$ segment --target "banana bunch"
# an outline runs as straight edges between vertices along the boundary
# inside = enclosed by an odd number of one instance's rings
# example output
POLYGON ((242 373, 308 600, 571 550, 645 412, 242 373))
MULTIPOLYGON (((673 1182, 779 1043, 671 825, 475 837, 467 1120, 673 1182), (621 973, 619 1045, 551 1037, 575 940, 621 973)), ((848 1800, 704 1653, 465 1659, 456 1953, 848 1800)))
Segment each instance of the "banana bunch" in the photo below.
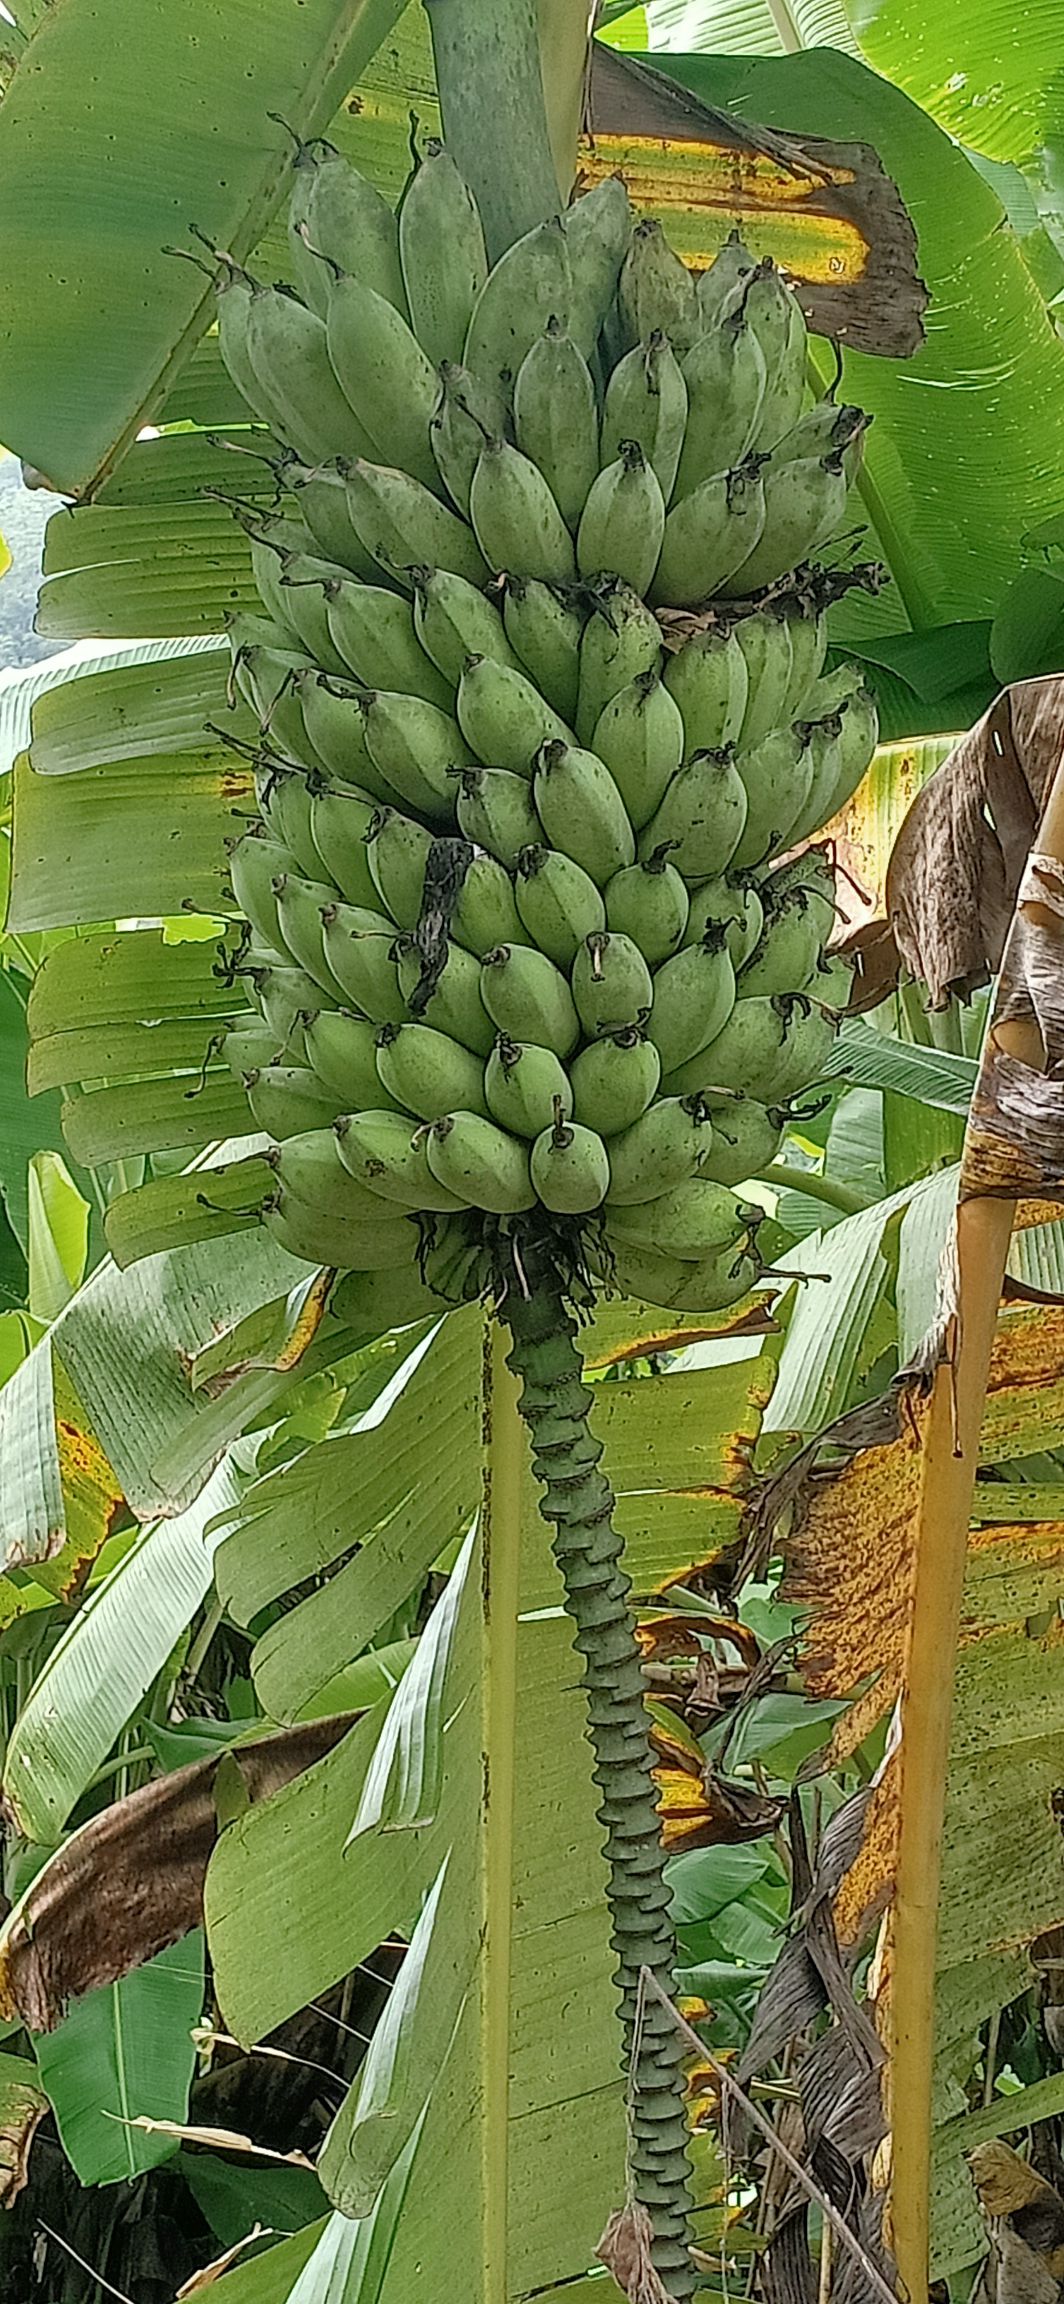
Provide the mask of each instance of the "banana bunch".
POLYGON ((262 611, 232 625, 234 680, 257 720, 257 820, 230 848, 254 1016, 229 1034, 225 1054, 273 1148, 262 1220, 297 1256, 383 1279, 393 1319, 478 1291, 528 1224, 551 1224, 602 1280, 659 1305, 705 1310, 733 1302, 758 1277, 757 1214, 733 1189, 772 1160, 793 1100, 822 1070, 846 987, 825 949, 834 924, 833 875, 824 850, 773 863, 830 819, 864 774, 876 742, 875 708, 854 667, 825 672, 827 636, 814 556, 841 524, 866 419, 829 401, 805 408, 805 322, 779 271, 732 240, 697 284, 612 178, 518 241, 489 269, 477 207, 446 149, 431 143, 396 212, 326 144, 300 154, 288 228, 296 290, 263 285, 225 260, 218 277, 219 346, 233 382, 278 443, 276 510, 243 512, 262 611))

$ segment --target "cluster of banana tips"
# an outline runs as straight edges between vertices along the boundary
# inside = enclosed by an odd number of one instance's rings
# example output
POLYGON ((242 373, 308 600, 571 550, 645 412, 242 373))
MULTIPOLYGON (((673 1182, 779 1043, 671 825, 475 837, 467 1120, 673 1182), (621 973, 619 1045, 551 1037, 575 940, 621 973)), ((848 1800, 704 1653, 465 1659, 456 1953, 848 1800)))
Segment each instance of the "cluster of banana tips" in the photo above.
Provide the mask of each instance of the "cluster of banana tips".
POLYGON ((395 1319, 480 1290, 500 1247, 555 1230, 594 1277, 657 1305, 705 1311, 737 1301, 758 1278, 757 1211, 735 1192, 773 1159, 794 1100, 821 1072, 849 990, 849 967, 827 949, 836 917, 828 850, 803 847, 856 790, 878 739, 874 702, 854 665, 824 671, 834 572, 816 558, 842 527, 867 419, 830 398, 807 407, 805 322, 780 272, 732 238, 697 282, 612 178, 519 241, 489 270, 475 202, 445 149, 430 144, 397 212, 327 144, 297 154, 288 235, 297 291, 264 285, 226 261, 217 279, 221 354, 253 417, 273 435, 278 507, 242 511, 262 613, 233 620, 233 684, 256 717, 257 822, 230 849, 233 899, 247 923, 248 1009, 225 1041, 276 1175, 261 1218, 294 1253, 381 1286, 395 1319))

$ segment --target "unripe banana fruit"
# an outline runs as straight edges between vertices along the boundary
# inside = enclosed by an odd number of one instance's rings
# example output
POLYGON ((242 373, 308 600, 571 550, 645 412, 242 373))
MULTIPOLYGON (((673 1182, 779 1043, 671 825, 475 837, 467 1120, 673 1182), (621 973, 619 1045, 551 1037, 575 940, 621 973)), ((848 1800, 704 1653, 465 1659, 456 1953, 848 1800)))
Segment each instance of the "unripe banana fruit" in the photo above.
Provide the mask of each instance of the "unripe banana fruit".
POLYGON ((645 861, 666 845, 676 869, 687 881, 719 876, 732 861, 742 839, 748 812, 747 789, 729 745, 720 750, 695 753, 674 775, 662 801, 640 836, 639 855, 645 861))
POLYGON ((518 1213, 534 1204, 535 1194, 529 1171, 529 1157, 524 1145, 478 1112, 458 1108, 439 1118, 427 1136, 427 1161, 438 1183, 472 1206, 500 1215, 518 1213))
POLYGON ((610 1207, 628 1207, 653 1201, 700 1170, 713 1142, 714 1128, 709 1109, 698 1096, 681 1099, 666 1097, 655 1102, 631 1127, 611 1141, 610 1207))
POLYGON ((527 946, 502 946, 486 955, 481 967, 481 995, 485 1009, 499 1031, 516 1042, 528 1041, 550 1049, 563 1061, 580 1040, 579 1020, 568 982, 546 954, 527 946))
POLYGON ((684 940, 689 914, 689 896, 684 880, 669 861, 667 844, 644 861, 623 869, 608 882, 605 892, 605 910, 608 927, 631 938, 651 968, 656 967, 673 954, 684 940))
POLYGON ((723 930, 711 925, 698 943, 689 944, 658 968, 653 981, 653 1005, 647 1029, 659 1052, 663 1073, 668 1076, 707 1045, 723 1027, 734 1005, 736 992, 735 977, 723 930))
POLYGON ((648 591, 657 566, 665 529, 665 502, 660 484, 637 441, 622 441, 617 459, 597 475, 585 502, 577 534, 576 555, 580 574, 589 582, 611 574, 643 595, 648 591))
POLYGON ((399 1025, 385 1024, 377 1037, 377 1066, 380 1079, 395 1103, 424 1121, 434 1121, 453 1109, 485 1114, 482 1061, 445 1034, 425 1025, 410 1022, 399 1025))
POLYGON ((620 868, 635 861, 635 837, 619 789, 605 764, 594 753, 561 742, 548 742, 537 756, 533 789, 537 813, 550 843, 580 864, 598 886, 603 886, 620 868))
POLYGON ((595 727, 590 749, 607 765, 616 783, 634 830, 639 831, 652 817, 683 757, 685 736, 684 719, 671 694, 653 671, 646 672, 617 692, 601 713, 595 727))
POLYGON ((522 924, 535 944, 562 970, 568 973, 584 938, 606 927, 606 910, 601 892, 582 866, 558 849, 537 844, 522 850, 517 858, 516 903, 522 924))
POLYGON ((645 1025, 654 997, 654 986, 645 958, 632 939, 621 933, 599 930, 586 937, 577 951, 571 978, 573 996, 584 1034, 590 1039, 645 1025))
POLYGON ((553 1123, 533 1143, 530 1162, 532 1182, 543 1205, 558 1214, 576 1215, 590 1212, 601 1204, 609 1187, 610 1163, 604 1142, 594 1131, 564 1117, 560 1105, 553 1123))
POLYGON ((707 1178, 688 1173, 688 1177, 650 1200, 620 1206, 610 1205, 609 1229, 615 1236, 658 1251, 695 1261, 739 1244, 764 1215, 762 1209, 745 1206, 731 1191, 707 1178))
POLYGON ((581 1049, 569 1066, 576 1119, 608 1139, 630 1127, 652 1103, 661 1077, 660 1057, 655 1046, 639 1028, 632 1028, 612 1036, 605 1036, 581 1049))
POLYGON ((569 529, 574 532, 599 466, 599 423, 595 387, 588 364, 556 315, 549 317, 544 334, 532 344, 517 374, 514 387, 514 422, 518 446, 542 474, 569 529))
POLYGON ((618 458, 623 440, 635 441, 658 479, 665 504, 670 501, 683 445, 688 409, 688 393, 682 369, 666 336, 658 330, 618 361, 607 383, 602 420, 601 459, 604 466, 618 458))
POLYGON ((409 1209, 422 1208, 438 1212, 453 1212, 469 1202, 440 1184, 433 1173, 426 1155, 427 1130, 396 1110, 366 1108, 336 1120, 335 1139, 342 1167, 353 1180, 382 1199, 409 1209))
POLYGON ((512 577, 506 584, 503 615, 506 634, 524 669, 567 724, 574 721, 577 707, 580 669, 580 642, 586 615, 572 599, 538 580, 512 577))
POLYGON ((581 636, 576 731, 581 744, 588 744, 601 713, 616 692, 644 673, 659 671, 662 657, 662 629, 644 602, 631 588, 614 580, 597 588, 595 605, 581 636))
POLYGON ((576 576, 576 563, 572 540, 561 511, 543 474, 531 460, 501 437, 486 442, 473 473, 469 507, 472 526, 485 561, 494 571, 556 583, 571 582, 576 576))
POLYGON ((738 742, 748 702, 749 674, 745 656, 732 634, 710 627, 692 635, 677 651, 666 658, 663 681, 681 712, 685 734, 684 756, 738 742))
POLYGON ((534 756, 542 744, 552 740, 572 742, 571 733, 531 680, 520 671, 512 670, 489 657, 473 656, 468 658, 458 687, 456 707, 460 729, 474 755, 485 764, 532 778, 534 756))
POLYGON ((485 1070, 485 1095, 491 1115, 509 1134, 532 1140, 553 1124, 557 1109, 568 1119, 573 1110, 573 1093, 568 1076, 554 1051, 529 1042, 518 1043, 499 1033, 485 1070))
POLYGON ((751 1097, 742 1097, 719 1105, 713 1114, 713 1141, 699 1163, 699 1173, 723 1185, 732 1186, 757 1178, 775 1158, 783 1135, 783 1121, 777 1110, 770 1110, 751 1097))

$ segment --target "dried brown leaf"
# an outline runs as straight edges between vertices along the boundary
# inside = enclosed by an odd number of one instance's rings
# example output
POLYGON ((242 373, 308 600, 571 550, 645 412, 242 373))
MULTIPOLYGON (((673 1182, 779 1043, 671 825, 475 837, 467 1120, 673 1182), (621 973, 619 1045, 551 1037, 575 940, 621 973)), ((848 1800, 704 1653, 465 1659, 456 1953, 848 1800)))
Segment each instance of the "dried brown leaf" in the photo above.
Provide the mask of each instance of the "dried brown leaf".
POLYGON ((114 1804, 74 1834, 39 1873, 0 1931, 0 2012, 42 2032, 56 2027, 70 1999, 115 1981, 174 1942, 200 1922, 205 1869, 219 1833, 214 1783, 223 1757, 240 1771, 250 1802, 265 1799, 324 1756, 352 1726, 354 1715, 343 1715, 290 1728, 161 1777, 114 1804))

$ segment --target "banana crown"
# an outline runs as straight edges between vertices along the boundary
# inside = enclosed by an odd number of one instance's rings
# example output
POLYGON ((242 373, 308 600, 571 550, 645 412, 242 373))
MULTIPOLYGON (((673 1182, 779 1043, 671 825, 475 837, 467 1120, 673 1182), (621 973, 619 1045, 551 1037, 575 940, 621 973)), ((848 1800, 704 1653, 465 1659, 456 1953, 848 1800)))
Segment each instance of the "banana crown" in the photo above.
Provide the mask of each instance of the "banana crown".
POLYGON ((262 1220, 298 1257, 395 1278, 397 1317, 477 1291, 523 1224, 555 1225, 601 1279, 659 1303, 702 1310, 735 1301, 758 1275, 757 1216, 733 1191, 772 1160, 793 1098, 819 1076, 847 993, 850 963, 826 951, 835 920, 831 850, 800 848, 844 806, 868 766, 878 737, 874 701, 856 665, 825 666, 828 608, 853 579, 816 561, 842 526, 868 423, 857 407, 807 401, 805 319, 781 271, 732 237, 697 280, 613 178, 488 262, 477 206, 445 146, 430 140, 399 212, 326 143, 302 148, 293 175, 288 238, 296 291, 268 288, 226 261, 217 279, 221 356, 274 458, 276 512, 239 507, 263 613, 232 621, 233 688, 253 714, 258 823, 229 846, 232 900, 248 923, 247 1009, 228 1033, 223 1055, 274 1147, 262 1220))

